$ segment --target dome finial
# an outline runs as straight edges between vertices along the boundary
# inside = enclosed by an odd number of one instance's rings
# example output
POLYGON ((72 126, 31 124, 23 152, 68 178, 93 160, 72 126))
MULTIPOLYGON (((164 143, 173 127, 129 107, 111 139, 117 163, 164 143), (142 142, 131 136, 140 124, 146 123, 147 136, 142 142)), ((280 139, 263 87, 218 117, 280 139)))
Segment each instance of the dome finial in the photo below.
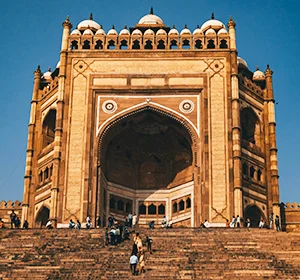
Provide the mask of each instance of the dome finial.
POLYGON ((48 71, 51 72, 51 67, 48 67, 48 71))
POLYGON ((89 18, 91 20, 93 20, 93 16, 91 12, 89 18))
POLYGON ((259 70, 259 66, 256 66, 256 71, 259 70))
POLYGON ((124 25, 124 29, 127 29, 127 25, 124 25))
POLYGON ((216 18, 214 16, 214 12, 212 12, 211 19, 212 19, 216 18))
POLYGON ((172 29, 175 29, 175 25, 173 23, 172 29))
POLYGON ((187 24, 186 25, 185 23, 184 28, 187 28, 187 24))
POLYGON ((153 7, 151 7, 150 10, 150 14, 153 15, 154 14, 153 9, 153 7))
POLYGON ((112 25, 112 29, 115 29, 115 27, 116 26, 112 25))

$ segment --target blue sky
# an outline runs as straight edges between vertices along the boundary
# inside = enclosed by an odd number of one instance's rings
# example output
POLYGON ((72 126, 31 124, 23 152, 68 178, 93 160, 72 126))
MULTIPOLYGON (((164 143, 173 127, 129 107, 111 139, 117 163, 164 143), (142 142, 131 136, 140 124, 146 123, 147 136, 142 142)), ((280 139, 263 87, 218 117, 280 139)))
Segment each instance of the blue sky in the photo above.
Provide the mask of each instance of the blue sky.
POLYGON ((238 54, 247 61, 249 67, 253 72, 257 64, 263 71, 269 63, 273 71, 275 98, 278 103, 276 107, 277 133, 277 141, 279 160, 280 190, 281 202, 300 201, 300 125, 300 96, 298 82, 298 75, 300 67, 300 1, 294 0, 237 1, 203 0, 193 1, 159 0, 101 1, 89 0, 86 5, 82 0, 62 1, 53 0, 49 2, 34 0, 29 1, 15 0, 1 3, 0 21, 1 27, 0 61, 2 66, 0 70, 1 93, 0 126, 1 130, 0 145, 0 200, 23 200, 23 180, 25 164, 25 154, 27 142, 27 132, 33 83, 33 72, 39 64, 45 73, 50 66, 53 70, 58 61, 61 42, 62 28, 61 24, 68 14, 74 27, 82 20, 87 19, 92 11, 95 20, 107 31, 114 25, 119 32, 125 24, 130 27, 134 26, 143 15, 149 13, 150 7, 154 6, 154 13, 161 17, 166 25, 171 26, 175 24, 177 29, 181 30, 186 23, 192 31, 198 25, 202 25, 215 12, 215 18, 226 24, 231 14, 236 24, 238 54))

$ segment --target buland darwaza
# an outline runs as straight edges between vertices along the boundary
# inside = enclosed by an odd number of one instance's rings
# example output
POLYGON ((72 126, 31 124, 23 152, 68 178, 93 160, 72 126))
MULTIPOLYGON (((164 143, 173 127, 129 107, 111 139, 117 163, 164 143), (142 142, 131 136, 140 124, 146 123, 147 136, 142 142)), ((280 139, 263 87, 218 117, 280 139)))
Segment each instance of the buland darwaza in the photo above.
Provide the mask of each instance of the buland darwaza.
POLYGON ((113 27, 106 33, 92 17, 79 23, 74 30, 68 17, 63 24, 63 30, 60 60, 54 71, 41 72, 39 67, 34 73, 34 83, 29 126, 22 219, 27 219, 31 227, 44 225, 49 217, 58 227, 68 223, 71 218, 83 221, 88 214, 95 220, 98 215, 105 222, 110 214, 121 220, 131 212, 138 215, 140 225, 145 225, 150 221, 160 222, 165 214, 175 225, 196 226, 206 219, 217 226, 234 215, 251 218, 254 224, 262 217, 267 218, 270 213, 279 214, 279 196, 274 104, 271 69, 250 71, 244 59, 237 57, 235 23, 230 17, 227 27, 213 17, 192 31, 186 26, 180 31, 166 26, 161 18, 154 15, 152 8, 149 15, 142 17, 134 27, 124 29, 119 32, 113 27))

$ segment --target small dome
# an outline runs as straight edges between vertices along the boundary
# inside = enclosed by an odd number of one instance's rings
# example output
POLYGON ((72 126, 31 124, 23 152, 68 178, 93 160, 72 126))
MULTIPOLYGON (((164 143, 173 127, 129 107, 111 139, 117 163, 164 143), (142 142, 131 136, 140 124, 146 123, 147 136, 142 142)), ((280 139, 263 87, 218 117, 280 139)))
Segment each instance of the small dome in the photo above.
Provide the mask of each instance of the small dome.
POLYGON ((265 80, 265 75, 262 71, 261 72, 257 66, 255 73, 254 71, 253 76, 253 81, 258 81, 265 80))
POLYGON ((90 14, 90 18, 88 20, 84 20, 79 23, 77 28, 78 30, 83 31, 87 29, 91 29, 91 30, 95 31, 99 29, 100 29, 100 25, 96 22, 93 19, 92 14, 90 14))
POLYGON ((145 35, 154 35, 154 31, 150 29, 147 29, 144 34, 145 35))
POLYGON ((135 29, 132 33, 132 35, 138 35, 142 36, 142 32, 138 29, 135 29))
POLYGON ((128 29, 127 30, 127 26, 125 26, 124 29, 121 30, 119 34, 120 35, 130 35, 130 33, 128 29))
POLYGON ((157 35, 167 35, 166 31, 162 29, 159 29, 156 34, 157 35))
POLYGON ((93 34, 92 30, 88 29, 86 29, 83 33, 83 35, 93 35, 93 34))
POLYGON ((185 25, 184 29, 180 32, 180 35, 191 35, 191 31, 188 29, 186 25, 185 25))
POLYGON ((248 70, 248 66, 246 61, 240 57, 237 57, 237 60, 238 66, 243 66, 247 68, 248 70))
POLYGON ((204 33, 207 35, 216 35, 216 33, 214 29, 211 28, 209 29, 204 33))
POLYGON ((100 29, 98 29, 95 35, 106 35, 105 31, 103 30, 101 25, 100 24, 100 29))
POLYGON ((221 21, 217 20, 214 19, 214 13, 212 13, 211 19, 207 21, 201 26, 201 30, 204 32, 209 29, 211 28, 215 30, 216 31, 217 31, 223 28, 225 29, 225 26, 221 21))
POLYGON ((168 35, 179 35, 179 33, 177 29, 176 29, 174 25, 170 31, 169 31, 168 35))
POLYGON ((81 33, 78 29, 74 29, 71 33, 70 35, 81 35, 81 33))
POLYGON ((60 68, 60 62, 59 60, 56 66, 56 68, 60 68))
POLYGON ((219 35, 224 34, 228 34, 227 30, 224 28, 223 28, 219 30, 217 34, 219 35))
POLYGON ((203 33, 199 26, 197 26, 197 28, 193 31, 193 35, 202 35, 203 33))
POLYGON ((155 15, 154 16, 153 9, 151 6, 150 12, 149 14, 144 16, 139 20, 138 24, 149 25, 164 25, 164 24, 161 18, 155 15))
POLYGON ((51 69, 52 68, 48 68, 48 71, 43 74, 43 78, 46 80, 51 80, 52 79, 51 74, 52 74, 51 69))
POLYGON ((118 35, 118 33, 114 28, 114 27, 113 25, 112 29, 109 30, 107 34, 108 35, 118 35))

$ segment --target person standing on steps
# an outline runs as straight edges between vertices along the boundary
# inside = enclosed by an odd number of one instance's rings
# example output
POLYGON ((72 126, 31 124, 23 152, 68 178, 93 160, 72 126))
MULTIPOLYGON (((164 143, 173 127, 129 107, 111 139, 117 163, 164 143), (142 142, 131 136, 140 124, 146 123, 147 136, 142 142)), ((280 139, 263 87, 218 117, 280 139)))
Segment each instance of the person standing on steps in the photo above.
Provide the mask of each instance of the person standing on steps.
POLYGON ((140 275, 141 273, 145 273, 145 255, 142 249, 139 256, 139 271, 140 275))
POLYGON ((240 216, 238 215, 237 214, 236 220, 236 224, 237 228, 240 228, 241 220, 240 216))
POLYGON ((236 219, 234 215, 232 218, 232 220, 230 226, 232 228, 234 228, 236 225, 236 219))
POLYGON ((153 241, 150 237, 149 239, 149 236, 146 236, 146 239, 147 249, 150 254, 152 254, 152 245, 153 241))
POLYGON ((101 220, 100 216, 98 216, 96 221, 97 225, 97 228, 101 228, 101 220))
POLYGON ((13 209, 10 215, 11 224, 11 228, 13 228, 15 224, 15 221, 17 217, 14 211, 13 209))
POLYGON ((251 221, 249 217, 246 219, 246 226, 249 232, 251 225, 251 221))
POLYGON ((274 213, 270 213, 272 214, 269 216, 269 228, 272 229, 273 229, 273 225, 274 213))
POLYGON ((280 220, 278 215, 277 214, 275 218, 275 223, 277 233, 279 230, 280 232, 280 220))
POLYGON ((137 275, 137 273, 136 268, 139 260, 138 259, 137 255, 134 253, 133 253, 130 258, 130 268, 132 275, 137 275))
POLYGON ((129 227, 132 228, 133 216, 131 212, 128 214, 128 217, 129 227))

